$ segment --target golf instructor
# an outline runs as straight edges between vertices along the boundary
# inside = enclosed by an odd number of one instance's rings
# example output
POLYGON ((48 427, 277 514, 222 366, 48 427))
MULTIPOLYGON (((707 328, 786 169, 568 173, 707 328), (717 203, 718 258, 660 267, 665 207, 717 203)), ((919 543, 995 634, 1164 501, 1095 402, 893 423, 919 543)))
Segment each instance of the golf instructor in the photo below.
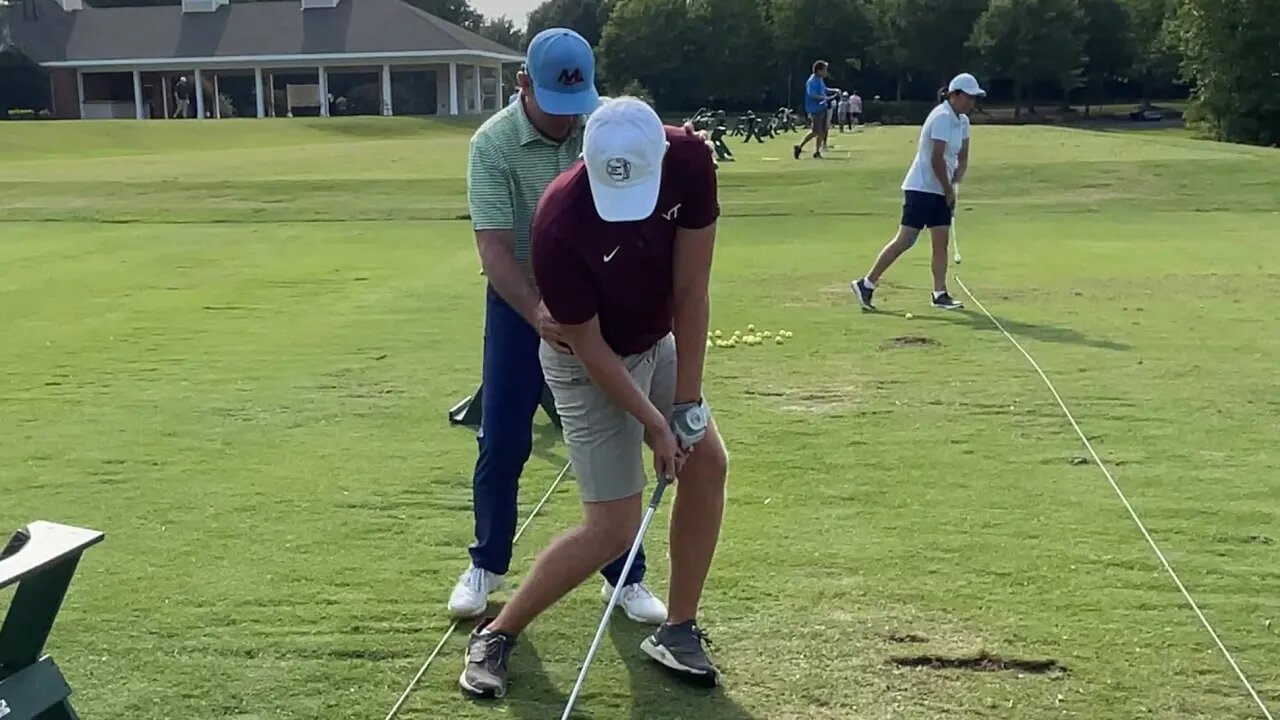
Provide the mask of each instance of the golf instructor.
POLYGON ((903 182, 904 204, 899 229, 894 239, 884 246, 868 274, 852 282, 851 287, 864 310, 874 310, 873 295, 882 274, 907 250, 914 245, 921 230, 927 227, 931 233, 933 289, 931 305, 945 309, 958 309, 963 305, 951 297, 946 286, 949 235, 955 206, 957 189, 967 170, 970 145, 970 121, 968 115, 985 92, 972 74, 963 73, 954 77, 948 85, 944 99, 930 114, 921 129, 916 156, 903 182))
POLYGON ((586 123, 584 159, 554 181, 543 196, 534 223, 532 242, 535 276, 544 301, 572 355, 558 351, 552 339, 543 341, 539 357, 553 393, 583 503, 583 523, 554 540, 536 561, 525 581, 496 618, 481 624, 471 636, 460 685, 472 695, 491 697, 506 695, 509 657, 519 635, 535 618, 631 545, 641 524, 647 473, 643 446, 652 447, 655 470, 676 482, 669 541, 671 571, 668 621, 642 642, 641 649, 658 663, 701 682, 714 683, 719 672, 705 652, 705 636, 696 623, 699 602, 719 537, 728 457, 701 392, 709 307, 708 285, 719 210, 715 166, 703 140, 681 129, 664 127, 653 109, 635 98, 618 98, 603 105, 586 123))
MULTIPOLYGON (((592 47, 579 35, 565 28, 552 28, 537 34, 528 46, 526 67, 518 75, 519 96, 482 125, 471 140, 468 168, 468 201, 483 271, 487 280, 483 364, 482 424, 477 437, 479 450, 473 477, 474 544, 470 548, 471 562, 451 594, 447 607, 456 618, 479 617, 486 608, 488 596, 501 587, 510 563, 517 518, 518 482, 532 449, 532 425, 545 383, 538 356, 540 339, 567 353, 563 331, 546 309, 533 282, 530 261, 530 232, 536 205, 548 183, 577 160, 581 152, 583 116, 597 108, 592 47)), ((666 607, 644 586, 645 564, 641 552, 626 579, 619 577, 628 547, 616 561, 603 567, 606 598, 618 581, 625 584, 620 604, 633 620, 657 624, 667 618, 666 607)))

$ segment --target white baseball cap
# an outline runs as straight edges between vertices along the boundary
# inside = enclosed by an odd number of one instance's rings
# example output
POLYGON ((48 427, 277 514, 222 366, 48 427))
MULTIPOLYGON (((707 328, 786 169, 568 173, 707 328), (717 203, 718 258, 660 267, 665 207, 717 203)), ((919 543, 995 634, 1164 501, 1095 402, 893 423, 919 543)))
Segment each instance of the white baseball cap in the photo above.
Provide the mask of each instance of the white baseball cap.
POLYGON ((983 97, 987 94, 981 87, 976 79, 972 74, 966 73, 961 73, 953 78, 950 82, 948 88, 948 93, 958 92, 962 92, 968 95, 976 97, 983 97))
POLYGON ((607 222, 630 222, 642 220, 650 216, 656 207, 660 189, 663 160, 668 146, 664 126, 656 113, 648 104, 634 97, 618 97, 603 104, 590 115, 584 132, 583 155, 594 204, 600 217, 607 222))

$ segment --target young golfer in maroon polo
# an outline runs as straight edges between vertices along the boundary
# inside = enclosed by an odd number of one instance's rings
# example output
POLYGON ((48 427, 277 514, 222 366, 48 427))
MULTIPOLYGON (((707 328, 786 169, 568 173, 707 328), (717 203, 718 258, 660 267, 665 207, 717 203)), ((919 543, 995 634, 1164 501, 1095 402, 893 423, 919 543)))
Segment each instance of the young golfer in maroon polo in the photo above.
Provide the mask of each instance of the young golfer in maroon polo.
POLYGON ((476 696, 503 696, 507 689, 509 656, 518 636, 537 616, 631 546, 642 520, 644 488, 652 477, 644 458, 645 443, 652 449, 655 474, 674 478, 676 495, 670 525, 670 578, 667 622, 642 642, 641 649, 657 662, 700 681, 714 684, 719 672, 705 652, 705 635, 696 623, 697 610, 719 536, 728 457, 701 391, 709 310, 708 285, 719 210, 714 162, 703 139, 682 129, 664 127, 652 108, 633 97, 611 100, 592 115, 585 130, 583 158, 548 186, 533 221, 532 251, 535 280, 548 311, 561 326, 573 353, 562 352, 544 342, 539 353, 546 380, 554 395, 584 508, 583 523, 558 537, 542 553, 510 602, 472 635, 461 685, 476 696))

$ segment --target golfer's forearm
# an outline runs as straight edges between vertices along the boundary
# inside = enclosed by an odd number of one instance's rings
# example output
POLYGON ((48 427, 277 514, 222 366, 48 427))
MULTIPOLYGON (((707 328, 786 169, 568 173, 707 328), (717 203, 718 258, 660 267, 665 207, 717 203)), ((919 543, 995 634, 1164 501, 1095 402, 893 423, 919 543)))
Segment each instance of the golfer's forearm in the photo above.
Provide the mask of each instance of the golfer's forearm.
POLYGON ((709 293, 691 293, 689 297, 677 297, 674 308, 674 333, 677 356, 677 368, 675 402, 692 402, 702 398, 702 381, 705 363, 707 336, 709 321, 709 293))
POLYGON ((592 380, 611 402, 621 407, 647 427, 664 423, 665 419, 645 394, 639 388, 617 356, 602 340, 572 343, 573 348, 592 380))
POLYGON ((932 159, 931 163, 931 167, 936 177, 939 181, 944 191, 951 189, 952 183, 945 160, 944 158, 935 155, 932 159))
POLYGON ((962 150, 958 157, 956 170, 953 179, 953 184, 958 185, 966 174, 968 162, 968 154, 967 150, 962 150))
POLYGON ((539 297, 537 290, 521 269, 510 247, 501 247, 494 243, 481 243, 479 249, 482 268, 489 283, 498 295, 531 324, 535 324, 539 297))

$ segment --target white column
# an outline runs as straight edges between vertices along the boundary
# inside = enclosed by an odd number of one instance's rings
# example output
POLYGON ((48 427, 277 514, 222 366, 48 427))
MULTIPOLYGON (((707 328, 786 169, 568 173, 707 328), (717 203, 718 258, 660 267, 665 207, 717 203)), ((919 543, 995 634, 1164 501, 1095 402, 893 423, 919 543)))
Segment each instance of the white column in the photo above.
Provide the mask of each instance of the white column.
POLYGON ((474 86, 473 94, 474 98, 474 105, 476 113, 483 113, 483 94, 481 86, 481 69, 479 65, 473 66, 474 86))
POLYGON ((134 70, 132 74, 133 87, 135 106, 135 119, 140 120, 144 119, 144 106, 143 102, 141 80, 140 71, 134 70))
POLYGON ((506 97, 503 86, 503 68, 501 64, 496 68, 496 85, 495 110, 499 110, 506 106, 506 97))
POLYGON ((269 103, 270 113, 271 117, 278 117, 278 109, 275 103, 276 98, 275 96, 274 73, 272 73, 268 79, 269 103))
POLYGON ((167 75, 161 74, 161 86, 163 115, 164 119, 169 119, 170 113, 168 100, 169 94, 169 90, 167 80, 167 75))
POLYGON ((215 119, 221 119, 221 112, 220 93, 218 77, 215 71, 213 75, 213 89, 212 93, 214 105, 213 115, 215 119))
POLYGON ((457 64, 453 62, 448 64, 449 70, 449 114, 454 116, 458 115, 458 105, 457 68, 457 64))
POLYGON ((205 119, 205 109, 203 87, 203 77, 200 69, 195 69, 194 74, 195 89, 196 109, 197 118, 201 120, 205 119))
POLYGON ((327 73, 324 67, 320 66, 318 69, 319 85, 320 103, 320 113, 322 117, 328 117, 330 112, 328 97, 328 80, 327 73))
POLYGON ((391 81, 391 69, 389 64, 382 65, 381 82, 381 114, 384 116, 393 116, 393 111, 391 81))
POLYGON ((264 86, 262 68, 254 68, 255 91, 256 105, 256 117, 261 118, 265 118, 264 86))
POLYGON ((84 90, 83 73, 77 70, 76 75, 78 97, 79 109, 78 107, 79 118, 83 120, 84 116, 85 94, 84 90))

